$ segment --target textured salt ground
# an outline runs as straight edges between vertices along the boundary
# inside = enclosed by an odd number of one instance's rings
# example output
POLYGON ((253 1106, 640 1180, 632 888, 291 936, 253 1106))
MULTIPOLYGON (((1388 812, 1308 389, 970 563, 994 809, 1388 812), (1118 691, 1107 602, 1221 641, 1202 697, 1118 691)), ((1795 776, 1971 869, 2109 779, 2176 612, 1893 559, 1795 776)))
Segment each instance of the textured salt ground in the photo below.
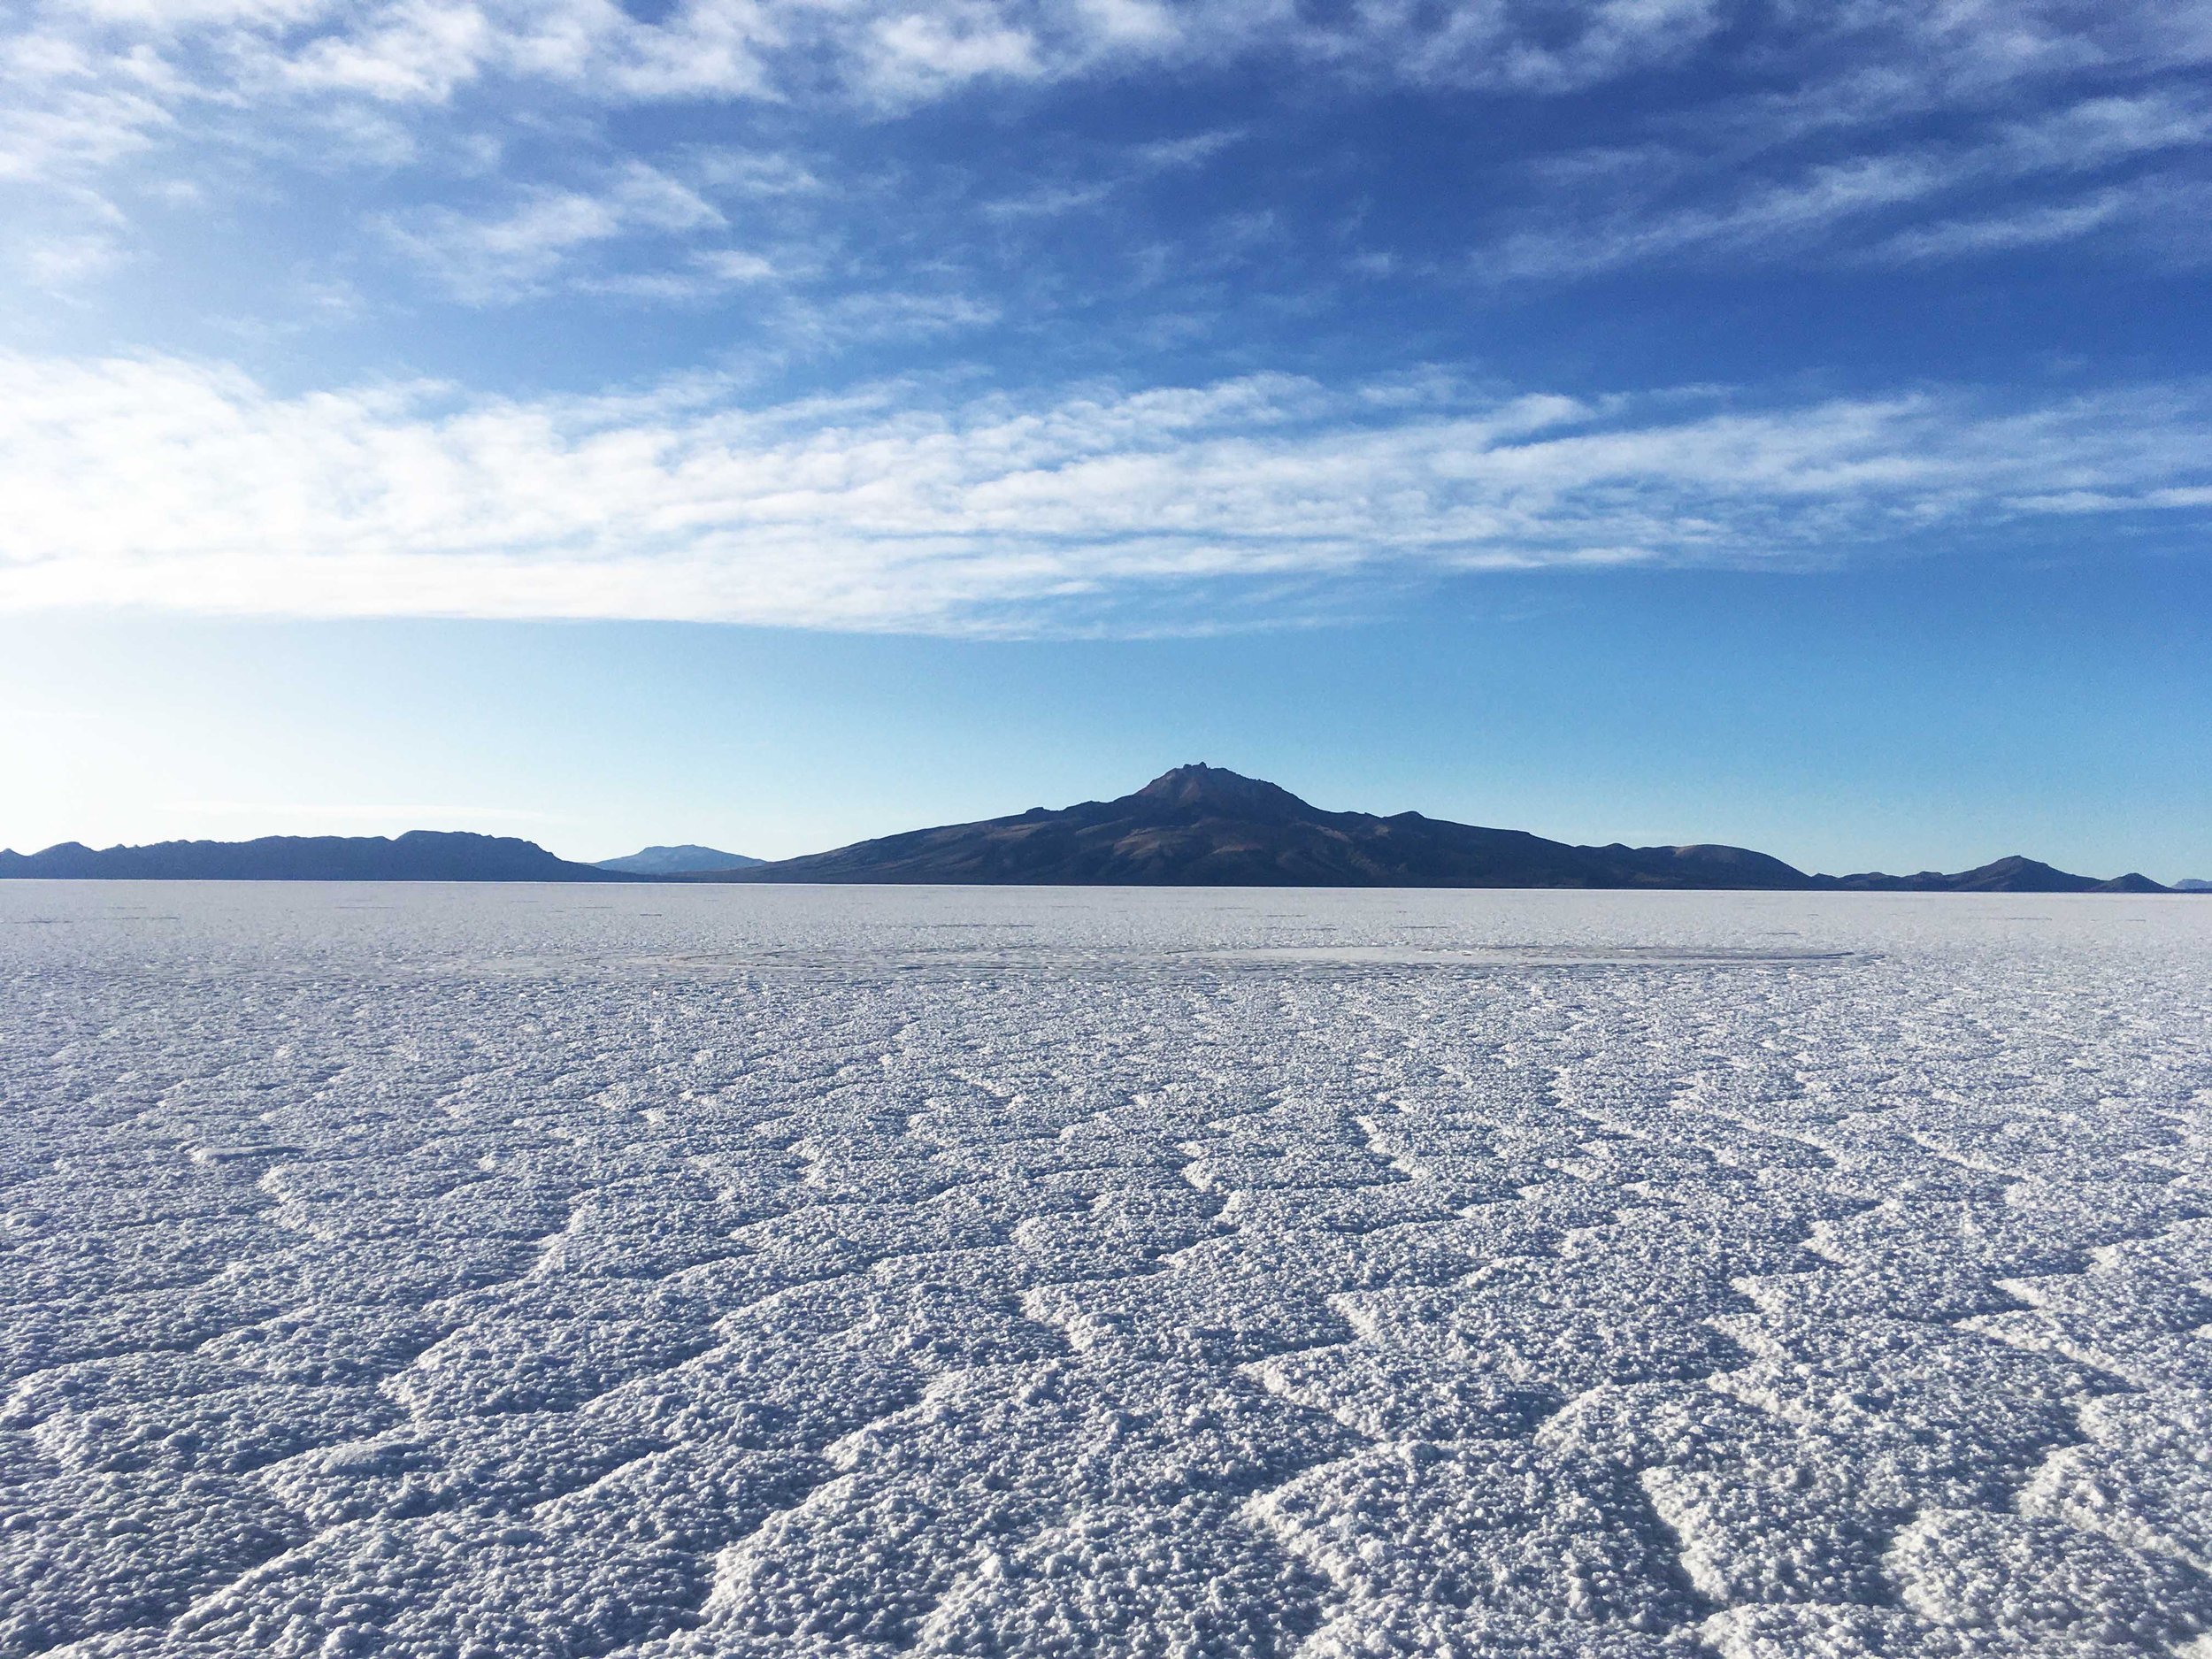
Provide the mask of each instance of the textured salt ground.
POLYGON ((1020 1655, 1951 1656, 2212 1654, 2212 904, 2202 901, 1673 895, 162 887, 0 883, 0 1655, 1020 1655))

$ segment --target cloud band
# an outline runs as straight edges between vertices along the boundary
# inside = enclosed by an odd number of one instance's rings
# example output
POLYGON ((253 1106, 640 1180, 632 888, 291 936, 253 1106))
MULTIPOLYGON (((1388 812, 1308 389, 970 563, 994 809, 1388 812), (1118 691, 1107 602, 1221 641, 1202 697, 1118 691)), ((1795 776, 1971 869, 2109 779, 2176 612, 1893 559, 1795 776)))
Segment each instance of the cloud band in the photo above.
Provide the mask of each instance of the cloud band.
POLYGON ((1198 627, 1362 583, 1417 581, 1458 572, 1617 565, 1809 565, 1976 534, 1993 520, 2137 513, 2201 515, 2212 495, 2212 391, 2199 386, 2140 388, 1992 413, 1961 389, 1752 407, 1714 390, 1605 398, 1479 395, 1432 376, 1338 388, 1282 374, 1202 386, 950 401, 907 384, 765 408, 746 407, 726 385, 685 380, 634 396, 526 401, 457 398, 438 387, 368 388, 282 397, 230 368, 167 357, 87 361, 0 357, 0 609, 120 604, 234 614, 684 618, 819 628, 1032 631, 1111 626, 1134 603, 1157 626, 1198 627))

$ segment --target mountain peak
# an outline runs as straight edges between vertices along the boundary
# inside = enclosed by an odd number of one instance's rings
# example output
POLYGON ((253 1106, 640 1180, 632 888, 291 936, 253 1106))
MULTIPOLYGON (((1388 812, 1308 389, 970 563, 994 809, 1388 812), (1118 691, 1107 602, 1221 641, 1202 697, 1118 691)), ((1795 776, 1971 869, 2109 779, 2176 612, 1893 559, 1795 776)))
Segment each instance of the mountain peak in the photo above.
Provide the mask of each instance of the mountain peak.
POLYGON ((1313 810, 1306 803, 1277 785, 1201 763, 1179 765, 1152 780, 1129 798, 1225 816, 1276 818, 1288 814, 1310 814, 1313 810))
POLYGON ((651 845, 632 855, 595 862, 596 868, 624 874, 662 875, 687 875, 751 867, 764 861, 692 843, 672 845, 651 845))

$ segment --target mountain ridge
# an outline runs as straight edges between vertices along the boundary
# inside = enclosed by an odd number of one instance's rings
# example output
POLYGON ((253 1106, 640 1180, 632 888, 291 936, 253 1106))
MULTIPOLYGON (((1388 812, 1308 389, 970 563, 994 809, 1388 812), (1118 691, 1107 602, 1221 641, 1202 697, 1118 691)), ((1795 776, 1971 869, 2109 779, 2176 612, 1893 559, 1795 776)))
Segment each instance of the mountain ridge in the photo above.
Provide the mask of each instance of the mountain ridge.
POLYGON ((29 855, 0 849, 0 879, 307 880, 534 881, 589 882, 641 879, 566 861, 527 840, 458 831, 414 830, 396 837, 269 836, 242 841, 177 841, 96 849, 71 841, 29 855))
POLYGON ((2169 891, 2135 873, 2108 882, 2074 875, 2018 856, 1956 874, 1814 876, 1755 849, 1717 844, 1640 848, 1572 846, 1523 832, 1457 824, 1409 811, 1389 816, 1318 810, 1279 786, 1199 762, 1173 768, 1126 796, 899 833, 750 868, 683 878, 709 881, 1089 885, 1360 886, 1818 891, 2169 891))
POLYGON ((593 861, 593 867, 600 870, 635 875, 687 875, 713 871, 754 867, 767 861, 691 843, 647 846, 635 853, 618 857, 593 861))
POLYGON ((1570 845, 1524 832, 1463 825, 1407 811, 1389 816, 1322 810, 1279 786, 1200 762, 1174 768, 1125 796, 899 833, 782 861, 710 868, 674 866, 703 856, 735 861, 742 856, 690 846, 652 848, 599 864, 572 863, 522 839, 418 829, 396 838, 271 836, 242 842, 178 841, 96 849, 68 841, 31 855, 0 849, 0 878, 157 879, 928 883, 1002 885, 1169 885, 1601 888, 1604 889, 2165 894, 2172 890, 2134 872, 2110 880, 2072 874, 2017 854, 1958 873, 1813 875, 1752 849, 1714 843, 1653 847, 1570 845))

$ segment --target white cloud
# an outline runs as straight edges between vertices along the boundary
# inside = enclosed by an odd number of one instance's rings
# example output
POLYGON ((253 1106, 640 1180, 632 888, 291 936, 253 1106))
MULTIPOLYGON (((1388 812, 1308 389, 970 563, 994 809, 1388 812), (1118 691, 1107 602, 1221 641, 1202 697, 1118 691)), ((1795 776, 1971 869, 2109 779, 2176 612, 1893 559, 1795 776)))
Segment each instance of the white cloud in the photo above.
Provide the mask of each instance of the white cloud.
POLYGON ((726 248, 696 251, 680 267, 626 273, 582 280, 578 286, 590 292, 624 295, 644 300, 683 303, 708 299, 736 288, 752 288, 774 282, 786 274, 775 262, 749 251, 726 248))
POLYGON ((474 4, 452 4, 444 0, 400 0, 374 9, 372 20, 356 32, 326 34, 303 50, 281 60, 283 78, 301 90, 356 92, 388 103, 444 102, 460 86, 474 80, 503 45, 511 52, 520 42, 502 36, 493 20, 474 4))
POLYGON ((2001 211, 1948 219, 1902 231, 1875 245, 1871 257, 1906 263, 2037 248, 2076 241, 2097 232, 2125 229, 2132 248, 2179 263, 2201 264, 2212 251, 2212 187, 2152 178, 2105 187, 2041 204, 2017 206, 2001 211))
POLYGON ((2047 245, 2070 241, 2115 222, 2130 206, 2128 192, 2111 188, 2071 200, 2000 214, 1953 219, 1898 234, 1879 245, 1881 256, 1902 262, 1941 258, 2047 245))
POLYGON ((1583 151, 1545 159, 1531 170, 1558 204, 1534 210, 1475 257, 1483 275, 1511 279, 1586 273, 1657 260, 1786 256, 1852 240, 1871 258, 1934 259, 2074 240, 2110 227, 2147 221, 2149 203, 2171 196, 2177 186, 2155 173, 2128 177, 2084 194, 2073 188, 2077 177, 2212 144, 2212 97, 2166 88, 2126 97, 2096 96, 1988 125, 1972 142, 1898 143, 1846 157, 1775 160, 1761 153, 1771 135, 1755 132, 1703 151, 1660 144, 1583 151), (2031 192, 2061 189, 2061 199, 2009 194, 2001 211, 1942 217, 1945 204, 2024 186, 2031 192), (1890 231, 1900 216, 1932 213, 1935 222, 1890 231))
POLYGON ((1724 202, 1655 211, 1635 202, 1606 213, 1546 211, 1534 227, 1514 230, 1474 257, 1479 272, 1488 278, 1521 279, 1576 274, 1686 256, 1793 250, 1832 231, 1839 222, 1916 202, 1947 187, 1950 172, 1926 157, 1875 157, 1815 165, 1787 180, 1754 185, 1724 202))
POLYGON ((116 237, 103 230, 28 240, 22 245, 16 262, 25 275, 34 285, 54 293, 69 294, 81 285, 104 275, 123 261, 127 255, 116 237))
POLYGON ((1332 389, 1297 377, 1262 376, 1203 387, 942 404, 892 386, 836 400, 754 410, 696 380, 620 398, 457 402, 437 388, 380 388, 279 398, 232 370, 170 359, 81 362, 0 358, 0 608, 127 604, 196 611, 335 615, 685 618, 824 628, 1012 629, 1111 626, 1118 608, 1195 593, 1431 576, 1450 571, 1643 562, 1804 565, 2025 513, 2193 509, 2212 480, 2212 389, 2151 388, 1994 414, 1962 392, 1748 409, 1709 393, 1590 402, 1332 389))
POLYGON ((536 189, 512 209, 480 219, 441 208, 388 226, 392 236, 462 296, 472 299, 506 297, 531 291, 580 248, 638 234, 677 233, 720 228, 726 222, 720 211, 688 186, 643 164, 634 164, 598 191, 536 189))
POLYGON ((893 102, 918 101, 945 88, 982 79, 1035 80, 1047 75, 1037 37, 1026 28, 1002 24, 988 5, 941 4, 933 11, 903 9, 875 19, 863 50, 861 81, 869 90, 893 102))
POLYGON ((185 91, 166 65, 147 46, 105 51, 58 33, 0 34, 0 181, 67 179, 101 171, 152 146, 164 129, 173 127, 185 91))
MULTIPOLYGON (((1393 0, 1323 9, 1272 0, 687 0, 649 25, 610 0, 235 0, 169 4, 28 0, 12 30, 0 30, 0 76, 25 111, 83 95, 152 98, 154 113, 119 124, 127 134, 188 107, 348 95, 390 104, 442 104, 476 81, 534 82, 609 104, 703 98, 793 100, 826 96, 909 103, 978 82, 1046 81, 1268 58, 1332 68, 1357 80, 1548 93, 1570 91, 1679 62, 1740 33, 1766 69, 1802 72, 1787 102, 1812 119, 1819 110, 1927 107, 1985 97, 1991 88, 2051 74, 2181 67, 2212 58, 2212 0, 2014 0, 2008 4, 1884 0, 1779 5, 1758 20, 1726 0, 1477 0, 1449 6, 1393 0)), ((82 143, 96 142, 88 119, 74 123, 82 143)))
MULTIPOLYGON (((692 141, 730 143, 743 131, 710 106, 751 105, 761 122, 850 121, 973 90, 1260 65, 1310 88, 1406 85, 1517 96, 1563 95, 1698 63, 1618 115, 1628 142, 1600 155, 1555 158, 1527 205, 1470 217, 1479 269, 1505 278, 1556 277, 1640 262, 1771 257, 1839 246, 1855 257, 1939 258, 2037 241, 2139 236, 2138 216, 2055 208, 2044 180, 2131 165, 2178 172, 2212 144, 2212 116, 2188 73, 2212 58, 2212 0, 1820 0, 1750 8, 1735 0, 1371 0, 1327 7, 1263 0, 682 0, 650 24, 609 0, 29 0, 0 19, 0 178, 111 205, 118 176, 158 189, 161 166, 180 163, 251 196, 248 173, 278 157, 319 167, 408 168, 418 210, 401 225, 409 245, 472 299, 535 292, 576 249, 654 231, 652 221, 580 177, 623 146, 615 111, 674 104, 692 141), (536 185, 490 219, 452 195, 472 152, 536 185), (1748 81, 1777 89, 1748 96, 1713 90, 1748 81), (1952 202, 1979 188, 2019 200, 1952 202)), ((1202 160, 1233 134, 1132 146, 1123 170, 1052 168, 994 194, 997 225, 1106 202, 1135 173, 1202 160)), ((732 151, 664 165, 712 191, 711 167, 764 196, 819 193, 823 215, 871 187, 864 163, 825 186, 803 167, 732 151)), ((649 268, 591 272, 588 287, 652 299, 703 297, 717 286, 685 250, 649 268)), ((1370 274, 1410 268, 1397 250, 1374 246, 1348 256, 1370 274)), ((90 228, 62 211, 43 227, 52 242, 90 228)))

